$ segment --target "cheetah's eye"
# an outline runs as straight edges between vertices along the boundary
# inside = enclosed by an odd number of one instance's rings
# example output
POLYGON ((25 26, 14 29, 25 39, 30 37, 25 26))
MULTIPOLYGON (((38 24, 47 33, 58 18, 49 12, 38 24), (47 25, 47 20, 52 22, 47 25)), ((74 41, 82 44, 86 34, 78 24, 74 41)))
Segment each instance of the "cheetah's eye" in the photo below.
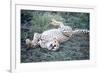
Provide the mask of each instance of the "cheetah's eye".
POLYGON ((42 41, 43 41, 43 39, 39 39, 42 41))
POLYGON ((41 41, 39 39, 36 41, 41 41))
POLYGON ((55 47, 56 47, 56 45, 52 46, 55 47))
POLYGON ((50 48, 51 47, 54 45, 50 44, 50 48))

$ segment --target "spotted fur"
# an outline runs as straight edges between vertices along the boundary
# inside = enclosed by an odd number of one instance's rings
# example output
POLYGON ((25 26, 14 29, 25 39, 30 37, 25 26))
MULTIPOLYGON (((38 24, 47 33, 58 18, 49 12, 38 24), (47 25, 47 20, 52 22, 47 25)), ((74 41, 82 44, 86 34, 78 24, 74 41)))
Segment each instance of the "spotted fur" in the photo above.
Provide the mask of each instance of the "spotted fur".
POLYGON ((71 36, 75 34, 85 33, 89 33, 89 31, 85 29, 81 29, 71 30, 73 29, 69 26, 65 26, 62 22, 59 22, 53 19, 51 23, 52 25, 57 26, 58 26, 58 28, 47 30, 40 34, 39 33, 35 33, 32 41, 31 41, 28 39, 26 39, 26 44, 29 44, 27 45, 31 44, 33 46, 37 46, 38 45, 42 48, 47 48, 49 50, 55 51, 59 49, 60 44, 70 39, 71 36))

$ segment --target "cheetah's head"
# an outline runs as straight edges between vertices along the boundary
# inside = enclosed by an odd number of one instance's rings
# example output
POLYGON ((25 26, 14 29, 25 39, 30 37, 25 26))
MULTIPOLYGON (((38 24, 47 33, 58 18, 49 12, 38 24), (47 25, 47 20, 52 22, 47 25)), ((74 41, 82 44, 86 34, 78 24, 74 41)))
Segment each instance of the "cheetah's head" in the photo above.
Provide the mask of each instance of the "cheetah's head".
POLYGON ((51 39, 53 40, 40 40, 39 43, 41 48, 47 48, 48 50, 55 51, 59 49, 59 42, 55 39, 51 39))
POLYGON ((59 45, 58 41, 53 40, 53 41, 48 42, 47 45, 47 49, 53 51, 55 51, 59 49, 59 45))

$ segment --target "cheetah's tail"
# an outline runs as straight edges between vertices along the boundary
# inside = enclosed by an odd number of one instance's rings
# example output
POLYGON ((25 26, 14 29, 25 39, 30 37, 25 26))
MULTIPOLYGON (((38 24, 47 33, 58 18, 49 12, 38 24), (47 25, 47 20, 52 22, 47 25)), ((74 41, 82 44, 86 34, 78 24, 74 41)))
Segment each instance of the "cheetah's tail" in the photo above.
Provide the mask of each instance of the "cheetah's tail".
POLYGON ((73 34, 79 34, 83 33, 84 34, 89 33, 89 30, 85 29, 75 29, 73 32, 73 34))

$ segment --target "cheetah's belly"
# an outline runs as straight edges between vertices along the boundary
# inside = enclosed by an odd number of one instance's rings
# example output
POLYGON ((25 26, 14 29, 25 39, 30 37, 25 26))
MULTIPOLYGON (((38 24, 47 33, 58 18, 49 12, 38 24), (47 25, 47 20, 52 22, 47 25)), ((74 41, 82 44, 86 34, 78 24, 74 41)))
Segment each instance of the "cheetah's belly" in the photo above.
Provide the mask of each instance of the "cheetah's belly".
POLYGON ((61 43, 69 39, 69 37, 64 36, 60 30, 56 29, 50 29, 52 30, 48 30, 42 33, 41 39, 47 40, 51 40, 56 38, 60 43, 61 43))

